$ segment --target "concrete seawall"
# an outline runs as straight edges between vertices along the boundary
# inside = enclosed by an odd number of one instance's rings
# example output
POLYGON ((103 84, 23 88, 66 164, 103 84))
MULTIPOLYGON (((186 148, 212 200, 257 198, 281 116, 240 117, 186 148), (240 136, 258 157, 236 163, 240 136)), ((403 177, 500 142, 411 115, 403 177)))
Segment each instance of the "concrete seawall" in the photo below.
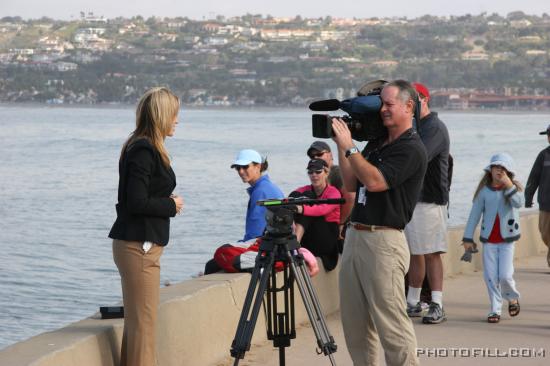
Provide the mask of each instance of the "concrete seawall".
MULTIPOLYGON (((216 274, 190 280, 161 289, 158 338, 158 360, 160 366, 184 365, 201 366, 216 365, 227 359, 250 279, 249 274, 216 274)), ((41 334, 8 347, 0 352, 0 366, 113 366, 118 365, 123 320, 101 320, 97 314, 92 317, 80 321, 58 330, 41 334)), ((538 213, 532 210, 521 215, 522 236, 516 246, 516 259, 536 255, 546 250, 538 230, 538 213)), ((459 258, 463 253, 461 242, 463 227, 449 229, 449 252, 444 257, 446 276, 450 277, 482 269, 481 256, 475 256, 472 264, 460 262, 459 258)), ((339 308, 337 270, 327 273, 321 273, 312 279, 325 314, 335 313, 339 308)), ((252 343, 257 344, 267 342, 263 315, 259 315, 252 343)), ((307 315, 301 304, 301 300, 297 299, 296 324, 307 321, 307 315)))

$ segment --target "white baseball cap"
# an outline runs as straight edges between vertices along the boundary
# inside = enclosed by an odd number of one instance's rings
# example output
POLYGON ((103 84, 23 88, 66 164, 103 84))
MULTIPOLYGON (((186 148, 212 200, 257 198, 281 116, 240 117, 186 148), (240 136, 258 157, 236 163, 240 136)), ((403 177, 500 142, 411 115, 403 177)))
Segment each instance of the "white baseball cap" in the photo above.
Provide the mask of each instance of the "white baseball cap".
POLYGON ((236 166, 244 166, 249 164, 253 162, 254 163, 258 163, 258 164, 262 163, 262 158, 260 154, 256 151, 251 149, 246 149, 239 151, 239 152, 236 157, 235 160, 231 166, 232 169, 236 166))

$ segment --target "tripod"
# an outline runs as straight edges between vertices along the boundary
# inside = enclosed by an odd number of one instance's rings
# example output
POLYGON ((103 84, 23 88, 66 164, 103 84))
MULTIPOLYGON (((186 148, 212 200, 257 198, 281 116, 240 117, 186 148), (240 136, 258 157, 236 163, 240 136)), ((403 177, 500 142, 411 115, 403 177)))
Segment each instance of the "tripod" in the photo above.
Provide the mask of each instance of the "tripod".
POLYGON ((249 351, 255 326, 262 303, 264 304, 267 326, 267 339, 273 341, 274 347, 279 348, 279 366, 285 366, 285 348, 290 347, 291 339, 296 338, 295 321, 294 282, 296 282, 315 335, 317 340, 318 354, 322 353, 330 358, 331 365, 336 366, 332 353, 336 352, 337 347, 329 331, 318 299, 305 266, 304 257, 297 251, 300 246, 292 232, 292 227, 294 207, 299 204, 341 204, 345 200, 339 199, 294 199, 289 198, 282 200, 274 200, 260 201, 257 203, 267 207, 267 228, 258 252, 235 336, 231 346, 231 356, 235 358, 234 366, 238 365, 240 359, 244 358, 245 352, 249 351), (282 262, 282 271, 283 283, 281 287, 277 287, 277 275, 274 269, 277 262, 282 262), (282 301, 278 301, 279 294, 282 301), (282 302, 282 309, 278 308, 282 302))

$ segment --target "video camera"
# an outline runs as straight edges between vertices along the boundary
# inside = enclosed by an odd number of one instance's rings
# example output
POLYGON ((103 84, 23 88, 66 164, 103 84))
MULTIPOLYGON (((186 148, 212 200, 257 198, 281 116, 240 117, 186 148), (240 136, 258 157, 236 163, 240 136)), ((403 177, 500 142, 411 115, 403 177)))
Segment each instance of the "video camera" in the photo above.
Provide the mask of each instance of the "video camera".
MULTIPOLYGON (((357 97, 340 101, 336 99, 332 99, 317 101, 310 104, 309 107, 312 111, 334 111, 340 109, 348 113, 346 116, 340 117, 348 126, 352 134, 352 138, 358 141, 366 141, 376 139, 386 135, 387 131, 383 124, 380 114, 380 110, 382 105, 380 95, 382 88, 387 82, 384 80, 376 80, 368 83, 361 87, 357 93, 357 97)), ((312 131, 313 137, 320 138, 329 138, 333 136, 332 125, 332 118, 336 117, 325 114, 312 114, 312 131)))
MULTIPOLYGON (((359 141, 368 141, 377 139, 387 135, 387 130, 383 124, 380 114, 382 103, 380 96, 383 86, 388 82, 384 80, 375 80, 367 83, 360 88, 357 93, 357 97, 340 101, 336 99, 332 99, 317 101, 310 104, 309 107, 312 111, 334 111, 340 109, 348 113, 348 115, 341 117, 322 114, 312 114, 312 131, 313 137, 320 138, 330 138, 333 136, 332 125, 332 118, 341 118, 347 125, 350 130, 353 139, 359 141)), ((414 119, 418 121, 420 117, 420 100, 415 96, 415 104, 414 119)))

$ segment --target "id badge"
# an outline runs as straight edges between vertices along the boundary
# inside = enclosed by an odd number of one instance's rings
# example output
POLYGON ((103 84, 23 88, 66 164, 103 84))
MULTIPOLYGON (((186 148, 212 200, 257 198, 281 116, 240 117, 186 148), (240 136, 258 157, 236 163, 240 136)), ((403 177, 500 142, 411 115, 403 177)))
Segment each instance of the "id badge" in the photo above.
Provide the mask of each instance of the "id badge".
POLYGON ((359 204, 366 205, 367 197, 366 188, 363 186, 362 185, 359 189, 358 193, 358 197, 357 201, 359 204))

